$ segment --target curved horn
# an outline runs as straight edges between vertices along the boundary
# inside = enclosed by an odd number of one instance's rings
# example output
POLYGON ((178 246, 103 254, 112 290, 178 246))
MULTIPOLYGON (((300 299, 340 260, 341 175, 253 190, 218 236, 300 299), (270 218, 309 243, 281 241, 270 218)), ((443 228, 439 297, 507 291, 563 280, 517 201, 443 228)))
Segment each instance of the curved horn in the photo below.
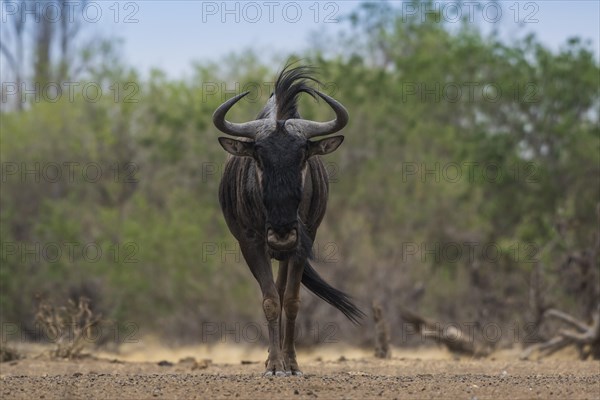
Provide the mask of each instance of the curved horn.
POLYGON ((336 115, 336 119, 326 122, 319 122, 300 119, 290 119, 286 121, 286 127, 295 128, 305 135, 306 138, 311 138, 316 136, 320 136, 332 134, 344 128, 348 121, 349 117, 347 111, 343 105, 329 96, 317 91, 316 93, 333 109, 336 115))
POLYGON ((225 117, 230 108, 242 98, 246 96, 250 91, 246 91, 228 100, 217 108, 213 115, 213 123, 222 132, 229 135, 241 137, 254 138, 259 129, 265 124, 265 120, 256 120, 244 123, 233 123, 226 120, 225 117))

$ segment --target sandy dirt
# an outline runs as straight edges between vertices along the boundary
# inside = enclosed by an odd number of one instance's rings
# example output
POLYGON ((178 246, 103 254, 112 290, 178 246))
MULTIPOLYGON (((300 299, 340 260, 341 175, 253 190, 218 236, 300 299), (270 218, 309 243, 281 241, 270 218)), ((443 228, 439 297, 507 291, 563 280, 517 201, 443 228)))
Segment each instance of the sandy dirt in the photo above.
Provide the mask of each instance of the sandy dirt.
POLYGON ((0 364, 0 398, 5 399, 17 398, 35 399, 108 398, 112 399, 169 398, 203 399, 208 398, 273 399, 287 398, 298 399, 368 399, 372 398, 395 399, 501 399, 600 399, 600 363, 593 361, 577 361, 571 357, 562 357, 532 361, 520 361, 514 354, 502 355, 483 360, 462 359, 456 360, 442 351, 425 350, 408 353, 397 352, 391 360, 378 360, 362 351, 342 350, 316 353, 305 352, 298 356, 305 375, 301 377, 266 378, 262 376, 263 369, 262 354, 254 350, 234 353, 213 348, 211 361, 200 358, 208 354, 193 349, 153 351, 151 355, 144 356, 139 350, 114 355, 104 354, 77 360, 51 360, 43 355, 0 364), (189 358, 181 363, 178 357, 187 354, 189 358))

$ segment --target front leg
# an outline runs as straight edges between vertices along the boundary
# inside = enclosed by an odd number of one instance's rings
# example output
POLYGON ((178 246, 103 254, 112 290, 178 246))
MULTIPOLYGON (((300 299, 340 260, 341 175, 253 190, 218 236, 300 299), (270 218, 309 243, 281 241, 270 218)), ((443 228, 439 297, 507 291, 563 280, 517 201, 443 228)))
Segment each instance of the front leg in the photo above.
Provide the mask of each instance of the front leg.
POLYGON ((264 247, 245 244, 240 243, 242 253, 251 271, 259 283, 262 292, 263 298, 262 304, 264 313, 267 320, 269 337, 269 353, 266 365, 265 376, 286 376, 283 356, 281 351, 280 332, 280 327, 279 322, 281 311, 281 302, 279 296, 273 277, 270 260, 264 251, 258 251, 257 248, 264 248, 264 247))
MULTIPOLYGON (((288 270, 288 261, 287 260, 283 261, 279 261, 279 268, 276 283, 277 290, 279 295, 280 305, 284 304, 283 303, 287 280, 288 270)), ((284 334, 282 325, 283 317, 282 311, 280 306, 279 330, 280 340, 280 349, 283 345, 283 340, 284 334)))
MULTIPOLYGON (((286 376, 284 360, 280 346, 280 328, 279 321, 281 308, 277 292, 270 289, 263 292, 263 309, 268 323, 269 343, 268 358, 266 364, 265 376, 286 376)), ((272 289, 276 289, 274 283, 272 289)))
POLYGON ((290 260, 288 267, 288 278, 283 303, 283 308, 286 314, 285 335, 283 349, 284 360, 287 367, 287 374, 292 375, 301 376, 302 372, 300 370, 296 359, 295 340, 295 321, 299 309, 300 301, 299 293, 304 267, 304 260, 290 260))

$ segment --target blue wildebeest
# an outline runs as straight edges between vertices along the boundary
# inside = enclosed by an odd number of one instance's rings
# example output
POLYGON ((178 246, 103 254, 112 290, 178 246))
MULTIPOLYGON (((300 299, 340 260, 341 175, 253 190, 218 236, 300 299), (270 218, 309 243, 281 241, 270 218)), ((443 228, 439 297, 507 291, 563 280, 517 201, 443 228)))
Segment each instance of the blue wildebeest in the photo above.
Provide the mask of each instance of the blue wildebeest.
POLYGON ((220 105, 213 115, 213 123, 221 131, 238 139, 219 137, 220 144, 229 153, 219 189, 219 200, 228 227, 238 241, 245 260, 261 288, 263 297, 262 305, 268 323, 269 341, 269 354, 266 363, 266 376, 302 375, 297 362, 294 342, 295 322, 300 303, 299 292, 301 284, 346 315, 351 321, 356 322, 364 315, 351 301, 347 295, 331 286, 322 279, 309 263, 317 230, 325 214, 328 197, 328 178, 326 170, 319 156, 334 152, 345 138, 340 135, 313 141, 313 137, 329 135, 341 130, 348 123, 348 113, 342 105, 332 98, 312 88, 309 83, 318 81, 311 76, 311 67, 292 67, 288 65, 279 75, 273 93, 255 121, 234 124, 224 119, 228 110, 249 92, 238 95, 220 105), (328 122, 317 122, 301 119, 297 109, 297 98, 302 93, 321 98, 335 111, 336 118, 328 122), (271 264, 272 257, 279 261, 278 277, 274 282, 271 264), (282 330, 282 307, 286 317, 286 322, 282 330))

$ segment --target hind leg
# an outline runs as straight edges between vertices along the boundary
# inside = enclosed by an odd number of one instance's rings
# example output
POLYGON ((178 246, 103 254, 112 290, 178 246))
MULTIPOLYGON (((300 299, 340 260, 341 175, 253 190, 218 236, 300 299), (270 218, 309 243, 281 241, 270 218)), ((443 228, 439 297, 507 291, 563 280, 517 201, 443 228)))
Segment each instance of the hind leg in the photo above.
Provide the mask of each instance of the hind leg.
POLYGON ((304 267, 304 261, 290 260, 288 267, 287 283, 283 300, 283 308, 286 316, 285 331, 285 335, 283 345, 283 355, 287 374, 301 376, 302 372, 300 370, 296 359, 295 340, 295 321, 299 309, 300 301, 299 293, 304 267))

